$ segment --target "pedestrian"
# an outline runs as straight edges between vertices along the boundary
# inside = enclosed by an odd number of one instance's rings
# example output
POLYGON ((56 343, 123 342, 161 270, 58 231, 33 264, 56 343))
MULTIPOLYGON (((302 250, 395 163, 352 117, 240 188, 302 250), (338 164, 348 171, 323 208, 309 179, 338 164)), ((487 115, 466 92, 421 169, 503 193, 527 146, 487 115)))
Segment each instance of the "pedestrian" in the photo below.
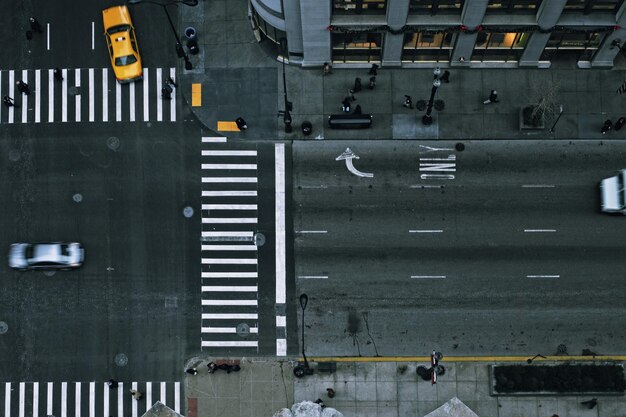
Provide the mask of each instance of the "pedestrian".
POLYGON ((604 123, 601 129, 601 133, 604 135, 605 134, 611 130, 613 126, 612 121, 609 119, 607 119, 604 123))
POLYGON ((358 78, 355 78, 354 86, 353 88, 354 92, 360 92, 362 89, 361 78, 357 77, 358 78))
POLYGON ((447 70, 445 70, 440 78, 440 80, 446 83, 447 83, 451 82, 449 80, 450 72, 447 70))
POLYGON ((348 92, 348 97, 349 97, 351 101, 353 101, 357 100, 354 94, 355 91, 353 89, 349 89, 348 92))
POLYGON ((488 104, 496 102, 499 102, 497 92, 496 90, 491 90, 490 94, 488 99, 484 101, 484 104, 488 104))
POLYGON ((110 389, 115 389, 119 387, 118 381, 117 381, 113 379, 109 379, 107 383, 107 384, 110 389))
POLYGON ((138 401, 139 400, 142 398, 142 393, 139 391, 135 389, 130 389, 130 392, 133 398, 138 401))
POLYGON ((327 388, 327 394, 329 398, 334 398, 335 396, 335 392, 333 388, 327 388))
POLYGON ((591 398, 593 399, 581 402, 581 405, 586 405, 588 409, 592 409, 597 406, 598 401, 597 400, 596 398, 591 398))
POLYGON ((209 374, 210 373, 214 373, 218 368, 217 364, 214 362, 209 362, 207 365, 209 374))
POLYGON ((362 114, 362 110, 360 105, 357 105, 355 108, 355 109, 353 113, 355 115, 360 115, 362 114))
POLYGON ((197 368, 193 367, 195 368, 189 368, 186 370, 186 374, 187 373, 191 375, 197 375, 198 371, 197 373, 197 368))
POLYGON ((351 102, 349 97, 345 97, 342 103, 342 111, 348 113, 350 112, 351 108, 351 102))
POLYGON ((161 91, 162 95, 162 99, 170 100, 172 98, 171 95, 172 90, 170 86, 164 85, 161 91))
POLYGON ((413 109, 413 106, 411 96, 407 95, 404 95, 405 98, 403 106, 408 108, 413 109))
POLYGON ((368 88, 370 89, 374 89, 376 85, 376 76, 372 76, 371 78, 370 76, 368 88))
POLYGON ((3 99, 3 103, 8 107, 10 107, 15 106, 14 101, 11 97, 7 96, 4 96, 3 99))
POLYGON ((376 64, 372 64, 372 65, 368 73, 369 75, 373 75, 376 76, 377 74, 377 69, 380 67, 376 64))
POLYGON ((19 79, 16 83, 17 88, 19 92, 24 94, 28 95, 30 94, 30 90, 28 84, 20 80, 19 79))
POLYGON ((323 401, 322 399, 318 398, 315 402, 315 403, 320 405, 323 410, 326 406, 323 401))
POLYGON ((54 76, 54 79, 57 81, 63 81, 62 71, 57 67, 58 68, 55 68, 53 72, 54 76))
POLYGON ((324 62, 323 67, 323 75, 328 75, 332 73, 332 66, 328 62, 324 62))
POLYGON ((32 40, 33 35, 31 30, 27 30, 26 33, 26 38, 28 41, 32 40))
POLYGON ((33 17, 30 17, 29 19, 31 30, 34 32, 42 33, 43 32, 42 27, 39 22, 38 20, 33 17))
POLYGON ((550 417, 559 417, 559 415, 558 414, 554 414, 550 417))
POLYGON ((615 124, 614 127, 615 130, 618 131, 626 124, 626 118, 622 117, 620 117, 615 124))
POLYGON ((238 117, 235 121, 236 124, 239 130, 246 130, 248 127, 245 121, 242 117, 238 117))
POLYGON ((177 85, 174 80, 171 76, 168 76, 165 81, 166 84, 175 88, 177 88, 177 85))

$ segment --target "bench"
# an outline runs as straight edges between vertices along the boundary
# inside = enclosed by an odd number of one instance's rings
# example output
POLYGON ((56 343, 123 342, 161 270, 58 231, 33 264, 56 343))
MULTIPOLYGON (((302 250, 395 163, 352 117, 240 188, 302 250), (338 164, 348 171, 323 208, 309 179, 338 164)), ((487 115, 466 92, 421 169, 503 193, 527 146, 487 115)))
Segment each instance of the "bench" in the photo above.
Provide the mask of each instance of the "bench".
POLYGON ((228 360, 224 359, 222 360, 218 360, 212 361, 218 366, 225 364, 230 366, 239 365, 240 365, 240 360, 228 360))
POLYGON ((329 116, 329 128, 346 129, 360 129, 369 128, 372 124, 372 120, 373 116, 370 114, 334 114, 329 116))

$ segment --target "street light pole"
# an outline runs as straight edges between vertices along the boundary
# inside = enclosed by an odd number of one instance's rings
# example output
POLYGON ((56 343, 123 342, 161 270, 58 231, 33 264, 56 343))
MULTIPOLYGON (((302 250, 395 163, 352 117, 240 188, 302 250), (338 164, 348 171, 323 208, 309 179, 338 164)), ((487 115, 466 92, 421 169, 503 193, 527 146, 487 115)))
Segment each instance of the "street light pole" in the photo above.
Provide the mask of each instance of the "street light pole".
POLYGON ((173 33, 176 40, 176 52, 178 57, 184 59, 185 65, 185 70, 190 70, 193 68, 188 56, 183 47, 174 25, 170 15, 166 7, 173 4, 182 3, 191 6, 195 6, 198 4, 198 0, 177 0, 171 1, 167 3, 161 3, 153 1, 147 0, 127 0, 127 4, 138 4, 144 2, 154 4, 162 7, 166 15, 171 28, 173 33))
POLYGON ((441 84, 441 82, 438 78, 433 81, 433 86, 431 90, 431 93, 427 108, 427 113, 423 116, 422 120, 423 124, 428 126, 432 124, 432 116, 431 116, 434 99, 434 97, 438 88, 441 84))
POLYGON ((554 133, 554 130, 561 117, 563 113, 563 107, 561 103, 559 114, 553 125, 549 130, 550 133, 554 133))
POLYGON ((291 133, 293 129, 292 124, 292 119, 290 113, 293 107, 292 103, 288 100, 286 79, 285 60, 288 55, 287 46, 287 42, 285 38, 281 38, 280 43, 282 58, 282 76, 283 80, 284 102, 284 110, 278 112, 278 114, 283 116, 283 122, 285 126, 285 133, 291 133))
POLYGON ((310 368, 305 352, 304 336, 305 320, 304 321, 305 314, 305 310, 308 303, 308 295, 304 293, 299 296, 299 302, 302 312, 302 329, 301 336, 302 354, 304 361, 304 366, 300 365, 296 366, 293 371, 295 376, 298 378, 302 378, 305 375, 309 375, 313 374, 313 369, 310 368))

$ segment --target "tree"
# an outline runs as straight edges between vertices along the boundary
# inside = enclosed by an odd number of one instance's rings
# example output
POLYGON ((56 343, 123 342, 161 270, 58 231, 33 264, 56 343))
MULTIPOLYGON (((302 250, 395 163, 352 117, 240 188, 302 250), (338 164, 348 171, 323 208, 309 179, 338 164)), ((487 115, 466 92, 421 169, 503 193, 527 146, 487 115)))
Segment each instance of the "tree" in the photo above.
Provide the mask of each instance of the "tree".
POLYGON ((522 108, 522 114, 523 124, 532 127, 542 127, 546 118, 551 119, 557 115, 559 107, 558 95, 560 86, 558 82, 543 81, 535 85, 532 89, 527 102, 534 103, 522 108))

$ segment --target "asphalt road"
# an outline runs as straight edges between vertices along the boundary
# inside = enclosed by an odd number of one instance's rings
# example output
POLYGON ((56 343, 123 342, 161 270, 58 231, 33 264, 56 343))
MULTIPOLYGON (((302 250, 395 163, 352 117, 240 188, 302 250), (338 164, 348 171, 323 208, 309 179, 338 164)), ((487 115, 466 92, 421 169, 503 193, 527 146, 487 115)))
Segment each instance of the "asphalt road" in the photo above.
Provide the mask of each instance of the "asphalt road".
POLYGON ((569 353, 580 354, 584 347, 603 354, 623 352, 626 342, 620 319, 625 312, 622 297, 626 289, 623 273, 625 218, 599 214, 598 181, 624 166, 625 142, 467 142, 463 151, 454 150, 454 143, 378 142, 299 142, 294 145, 294 217, 297 293, 307 293, 310 299, 306 312, 306 343, 308 355, 424 355, 434 348, 450 355, 556 353, 558 344, 566 344, 569 353), (371 179, 349 173, 345 162, 335 160, 349 145, 360 158, 352 161, 357 170, 375 175, 371 179))

